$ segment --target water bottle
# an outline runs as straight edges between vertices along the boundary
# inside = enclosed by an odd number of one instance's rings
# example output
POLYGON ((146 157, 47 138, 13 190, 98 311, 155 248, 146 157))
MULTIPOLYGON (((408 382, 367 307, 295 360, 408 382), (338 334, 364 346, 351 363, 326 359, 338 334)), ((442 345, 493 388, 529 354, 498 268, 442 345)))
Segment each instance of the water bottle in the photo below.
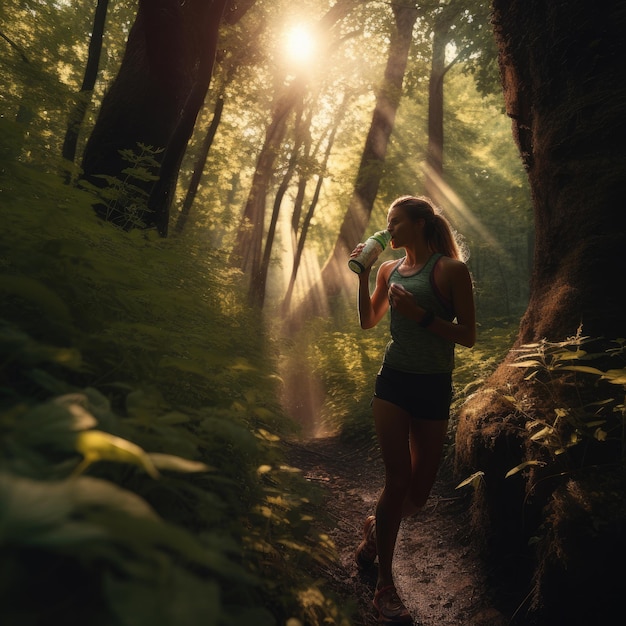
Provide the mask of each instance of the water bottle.
POLYGON ((351 258, 348 262, 349 268, 354 272, 359 274, 364 270, 372 265, 387 245, 391 239, 391 235, 388 230, 382 230, 373 234, 367 239, 363 248, 355 258, 351 258))

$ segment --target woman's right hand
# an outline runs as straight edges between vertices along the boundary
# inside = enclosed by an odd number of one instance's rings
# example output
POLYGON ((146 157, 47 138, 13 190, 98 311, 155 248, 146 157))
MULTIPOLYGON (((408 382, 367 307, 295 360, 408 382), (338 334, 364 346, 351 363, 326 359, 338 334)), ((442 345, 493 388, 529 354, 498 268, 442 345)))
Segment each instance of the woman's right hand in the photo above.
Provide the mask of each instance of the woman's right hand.
POLYGON ((350 254, 350 258, 354 258, 357 257, 365 246, 365 243, 359 243, 350 254))

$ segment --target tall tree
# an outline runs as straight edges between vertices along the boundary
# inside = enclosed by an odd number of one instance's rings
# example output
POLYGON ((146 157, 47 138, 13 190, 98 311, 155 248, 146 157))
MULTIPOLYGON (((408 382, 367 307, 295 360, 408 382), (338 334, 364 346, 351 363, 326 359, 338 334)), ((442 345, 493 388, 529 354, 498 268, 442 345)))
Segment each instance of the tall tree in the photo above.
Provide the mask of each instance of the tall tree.
POLYGON ((476 74, 481 73, 485 82, 486 66, 489 62, 492 47, 484 36, 488 22, 487 16, 488 2, 485 0, 469 3, 465 0, 454 0, 438 7, 428 18, 432 23, 432 57, 429 84, 426 165, 424 175, 424 190, 437 204, 445 205, 446 193, 442 188, 444 179, 444 78, 456 63, 463 60, 466 71, 476 74), (456 53, 452 59, 446 59, 449 43, 453 43, 456 53))
POLYGON ((281 307, 282 315, 286 317, 290 309, 296 280, 309 230, 320 195, 325 173, 340 123, 348 103, 349 98, 345 97, 339 109, 338 115, 333 124, 327 140, 323 158, 320 166, 314 191, 300 228, 300 220, 306 187, 309 179, 310 174, 306 170, 300 176, 292 220, 292 233, 295 244, 291 274, 281 307))
MULTIPOLYGON (((194 163, 193 170, 185 197, 175 224, 175 231, 180 234, 186 226, 202 177, 207 160, 221 121, 228 89, 237 75, 241 74, 241 70, 253 67, 255 58, 258 54, 258 41, 265 28, 265 19, 259 19, 252 27, 235 32, 229 32, 230 38, 225 37, 222 41, 217 56, 216 63, 220 71, 214 76, 214 82, 220 86, 213 90, 218 93, 214 107, 212 119, 202 139, 199 151, 194 163)), ((230 22, 234 22, 235 18, 231 17, 230 22)))
POLYGON ((261 262, 265 224, 266 203, 271 181, 274 174, 276 160, 281 150, 281 146, 287 131, 287 121, 304 96, 305 85, 302 79, 296 79, 287 86, 274 105, 270 123, 266 130, 264 143, 258 155, 250 191, 244 208, 230 261, 252 276, 252 281, 258 278, 261 262))
POLYGON ((427 145, 425 178, 424 185, 426 193, 438 204, 442 204, 443 194, 439 191, 443 178, 444 120, 444 76, 451 67, 452 63, 446 63, 446 49, 451 37, 451 28, 459 11, 458 5, 453 2, 436 15, 434 19, 432 50, 432 60, 429 84, 427 145))
POLYGON ((94 15, 86 66, 82 84, 76 101, 70 111, 69 119, 62 149, 63 158, 73 163, 76 155, 76 149, 80 130, 88 108, 97 77, 102 48, 102 43, 109 0, 98 0, 94 15))
POLYGON ((275 195, 270 221, 260 265, 253 274, 253 279, 250 283, 248 300, 251 306, 262 308, 265 301, 266 288, 269 268, 282 202, 295 173, 301 150, 307 134, 310 134, 311 112, 305 118, 304 111, 304 102, 300 102, 296 111, 296 118, 293 143, 290 158, 275 195))
POLYGON ((189 215, 196 196, 208 155, 219 126, 224 106, 224 97, 221 93, 217 98, 212 119, 210 123, 200 147, 200 151, 195 163, 190 181, 182 206, 175 225, 175 232, 182 233, 188 220, 189 215))
MULTIPOLYGON (((623 182, 626 175, 626 83, 618 79, 626 62, 626 48, 620 43, 626 24, 624 3, 614 0, 599 6, 590 0, 546 3, 541 0, 493 0, 494 18, 507 112, 513 123, 513 133, 529 175, 535 223, 535 251, 529 303, 514 348, 545 339, 556 342, 575 336, 581 324, 584 334, 598 340, 584 348, 601 355, 612 339, 623 340, 626 321, 621 277, 626 276, 626 213, 622 210, 623 182)), ((537 449, 525 436, 528 414, 557 428, 552 416, 565 405, 546 402, 546 387, 512 366, 512 352, 479 393, 463 408, 455 443, 460 471, 485 471, 479 506, 483 511, 481 527, 488 527, 491 557, 503 560, 521 552, 531 536, 542 536, 539 549, 527 555, 533 562, 527 583, 533 578, 529 602, 519 612, 520 623, 611 623, 621 611, 625 584, 613 576, 626 557, 623 540, 625 519, 623 445, 604 445, 592 437, 583 445, 587 459, 578 457, 580 448, 567 449, 542 471, 541 466, 506 481, 507 470, 532 458, 537 449), (525 398, 526 415, 513 409, 510 398, 525 398)), ((558 387, 561 402, 575 397, 587 404, 613 394, 591 377, 578 376, 575 387, 565 384, 558 387)), ((619 367, 621 362, 607 356, 602 369, 619 367)))
MULTIPOLYGON (((147 226, 155 226, 163 236, 167 234, 170 207, 181 161, 211 78, 221 20, 230 21, 241 18, 242 10, 250 7, 254 0, 230 4, 228 0, 191 0, 187 2, 176 0, 140 0, 137 15, 129 36, 126 49, 119 72, 102 102, 98 117, 83 154, 82 166, 84 179, 97 186, 104 186, 102 175, 119 178, 128 165, 119 150, 136 150, 139 143, 161 149, 157 182, 145 181, 142 186, 149 195, 148 207, 141 217, 147 226)), ((109 218, 114 222, 126 223, 122 208, 109 218)), ((106 216, 106 208, 100 208, 100 216, 106 216)))

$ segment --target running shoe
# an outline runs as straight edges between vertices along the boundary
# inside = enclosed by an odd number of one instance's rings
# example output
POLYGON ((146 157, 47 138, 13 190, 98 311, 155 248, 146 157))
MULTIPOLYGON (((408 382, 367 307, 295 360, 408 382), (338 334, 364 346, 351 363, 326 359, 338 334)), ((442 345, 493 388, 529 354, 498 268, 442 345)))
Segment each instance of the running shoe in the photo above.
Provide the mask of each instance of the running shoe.
POLYGON ((412 624, 413 621, 407 609, 399 597, 395 588, 392 584, 378 589, 375 594, 373 602, 374 609, 378 612, 378 623, 385 624, 412 624))
POLYGON ((366 518, 363 528, 363 539, 357 548, 355 558, 357 565, 360 569, 365 569, 372 566, 377 556, 376 536, 375 527, 375 516, 371 515, 366 518))

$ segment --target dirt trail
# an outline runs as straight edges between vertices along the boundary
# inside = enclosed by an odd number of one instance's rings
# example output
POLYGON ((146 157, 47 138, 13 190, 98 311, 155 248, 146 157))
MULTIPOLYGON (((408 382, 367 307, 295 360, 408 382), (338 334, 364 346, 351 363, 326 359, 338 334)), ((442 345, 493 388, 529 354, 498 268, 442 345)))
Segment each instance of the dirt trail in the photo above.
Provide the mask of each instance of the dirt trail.
MULTIPOLYGON (((413 618, 415 626, 506 626, 510 620, 493 605, 487 585, 487 577, 471 543, 466 499, 440 476, 447 473, 442 470, 426 507, 420 515, 404 522, 398 537, 394 573, 398 590, 413 618)), ((333 592, 356 606, 352 626, 369 626, 377 624, 371 605, 376 576, 375 568, 366 573, 359 573, 354 562, 354 552, 359 541, 364 518, 373 512, 383 479, 382 463, 376 452, 365 452, 347 447, 336 438, 332 437, 288 444, 290 463, 303 471, 306 478, 322 486, 327 495, 325 499, 326 520, 321 522, 326 533, 333 539, 339 555, 339 562, 323 574, 333 592)))

